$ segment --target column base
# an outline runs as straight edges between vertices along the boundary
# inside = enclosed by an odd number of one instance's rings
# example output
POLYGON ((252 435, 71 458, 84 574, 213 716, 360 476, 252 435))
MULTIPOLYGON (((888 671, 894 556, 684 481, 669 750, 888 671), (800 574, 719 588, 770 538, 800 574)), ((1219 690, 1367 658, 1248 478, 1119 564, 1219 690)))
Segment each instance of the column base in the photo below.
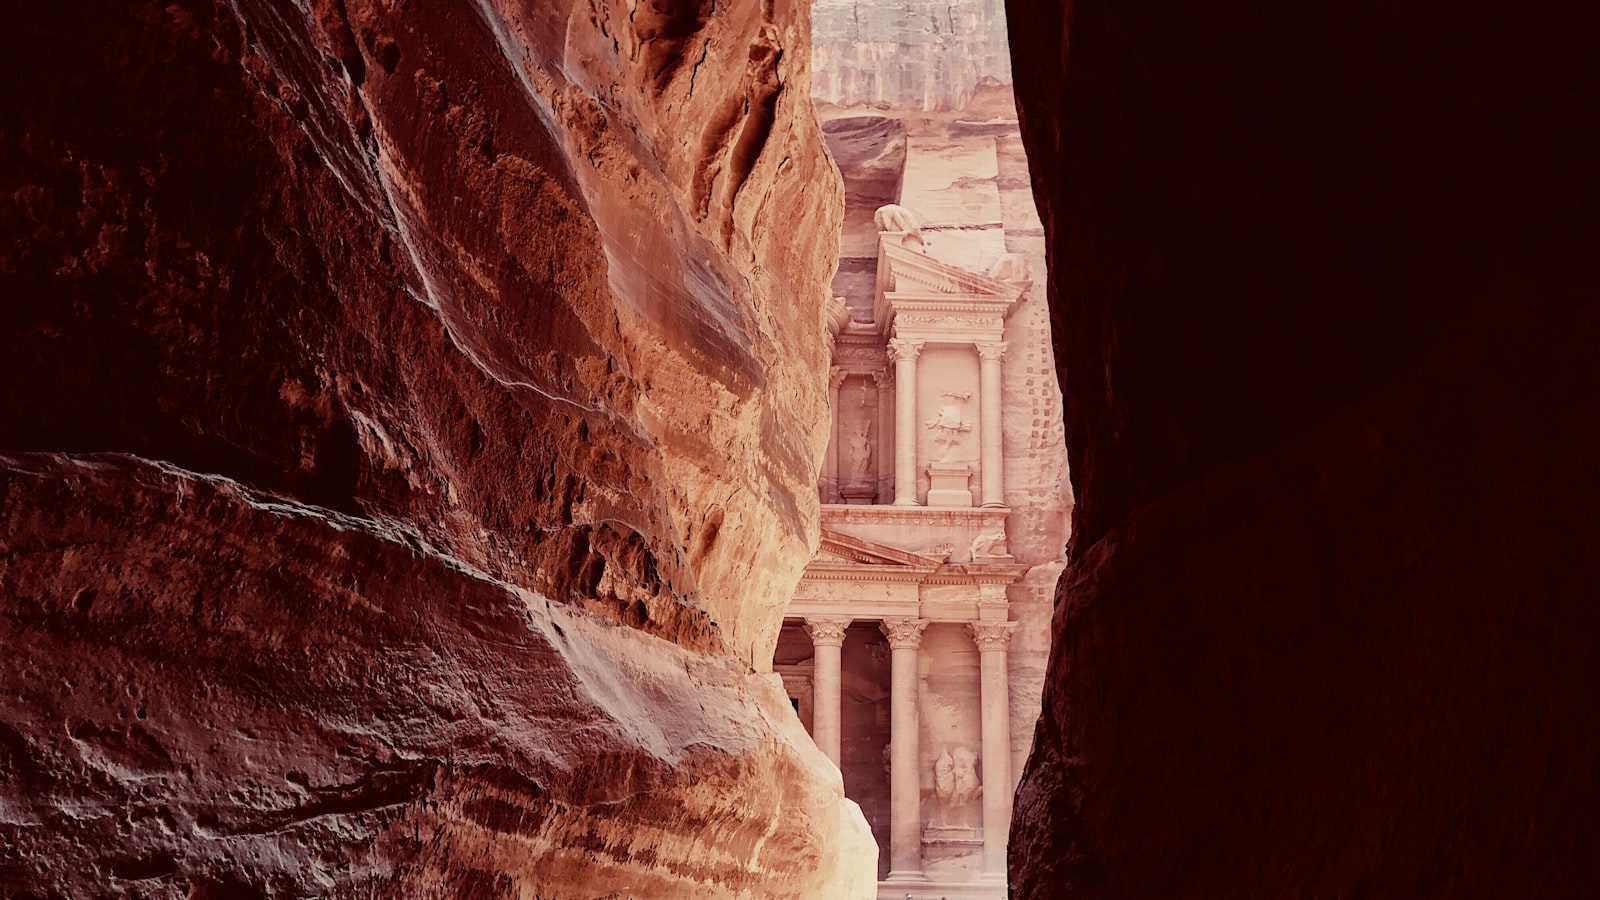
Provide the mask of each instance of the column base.
POLYGON ((885 878, 883 883, 923 883, 928 881, 925 873, 921 871, 891 870, 885 878))
POLYGON ((992 884, 1005 884, 1009 878, 1006 873, 998 873, 984 872, 979 874, 976 880, 981 883, 992 884))
POLYGON ((903 507, 910 506, 917 506, 919 505, 914 498, 898 498, 890 505, 903 507))
POLYGON ((981 504, 981 508, 992 509, 1004 509, 1008 507, 1003 501, 989 501, 981 504))

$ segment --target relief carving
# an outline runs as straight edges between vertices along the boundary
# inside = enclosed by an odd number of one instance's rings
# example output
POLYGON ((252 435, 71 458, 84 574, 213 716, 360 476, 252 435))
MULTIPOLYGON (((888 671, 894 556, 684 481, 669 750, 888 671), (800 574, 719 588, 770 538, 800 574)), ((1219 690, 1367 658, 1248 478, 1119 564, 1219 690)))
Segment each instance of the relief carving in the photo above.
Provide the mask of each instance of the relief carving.
POLYGON ((1006 534, 1003 529, 997 529, 979 534, 969 545, 970 556, 975 559, 980 556, 1009 556, 1006 534))
POLYGON ((934 763, 934 777, 935 793, 942 805, 948 808, 964 805, 979 798, 981 791, 976 764, 978 757, 975 752, 965 747, 956 747, 953 752, 947 748, 934 763))
POLYGON ((972 425, 965 420, 963 405, 971 399, 970 392, 945 391, 943 395, 946 399, 932 419, 925 423, 927 428, 934 431, 932 442, 945 448, 937 460, 938 464, 948 462, 955 449, 960 443, 964 434, 971 431, 972 425))

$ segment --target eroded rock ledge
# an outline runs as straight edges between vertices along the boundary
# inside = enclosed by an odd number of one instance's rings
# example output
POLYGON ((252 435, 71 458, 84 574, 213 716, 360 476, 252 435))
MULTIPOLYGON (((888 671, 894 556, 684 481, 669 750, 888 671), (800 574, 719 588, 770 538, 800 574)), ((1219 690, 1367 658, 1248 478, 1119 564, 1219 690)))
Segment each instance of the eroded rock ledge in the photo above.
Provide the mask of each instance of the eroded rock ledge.
POLYGON ((736 661, 689 651, 491 578, 396 522, 377 523, 252 492, 236 483, 126 456, 1 456, 8 609, 0 628, 10 652, 0 744, 7 776, 0 803, 7 884, 24 895, 96 896, 117 889, 184 887, 205 898, 264 895, 503 896, 527 889, 541 896, 859 896, 871 891, 873 857, 860 813, 841 801, 839 777, 792 716, 776 676, 752 674, 736 661))

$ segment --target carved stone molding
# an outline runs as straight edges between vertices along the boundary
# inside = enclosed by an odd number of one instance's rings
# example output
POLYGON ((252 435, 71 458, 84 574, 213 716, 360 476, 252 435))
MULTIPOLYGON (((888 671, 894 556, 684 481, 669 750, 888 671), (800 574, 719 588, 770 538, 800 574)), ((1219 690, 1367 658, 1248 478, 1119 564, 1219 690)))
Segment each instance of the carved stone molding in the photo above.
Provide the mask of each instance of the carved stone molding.
POLYGON ((882 359, 884 352, 882 348, 873 346, 836 344, 834 350, 835 359, 873 361, 882 359))
POLYGON ((925 620, 906 617, 892 617, 881 620, 880 629, 888 638, 891 649, 915 649, 919 646, 924 630, 929 623, 925 620))
POLYGON ((1018 623, 1011 621, 1005 622, 970 622, 967 627, 980 651, 1005 651, 1008 647, 1010 639, 1018 623))
POLYGON ((853 620, 845 617, 806 617, 804 626, 811 638, 813 646, 842 646, 846 630, 853 620))
POLYGON ((993 527, 990 523, 1003 523, 1010 510, 978 507, 964 508, 898 507, 888 506, 849 506, 837 504, 824 505, 822 516, 824 523, 861 524, 877 524, 982 527, 993 527))
POLYGON ((1003 341, 982 341, 976 343, 977 350, 981 359, 986 360, 1002 360, 1009 345, 1003 341))
POLYGON ((915 315, 901 312, 896 318, 897 323, 906 327, 945 329, 953 329, 968 328, 985 329, 998 326, 1002 320, 1000 313, 987 316, 977 315, 915 315))
POLYGON ((924 341, 902 338, 893 338, 888 343, 889 354, 894 361, 898 363, 903 359, 916 360, 920 354, 924 341))

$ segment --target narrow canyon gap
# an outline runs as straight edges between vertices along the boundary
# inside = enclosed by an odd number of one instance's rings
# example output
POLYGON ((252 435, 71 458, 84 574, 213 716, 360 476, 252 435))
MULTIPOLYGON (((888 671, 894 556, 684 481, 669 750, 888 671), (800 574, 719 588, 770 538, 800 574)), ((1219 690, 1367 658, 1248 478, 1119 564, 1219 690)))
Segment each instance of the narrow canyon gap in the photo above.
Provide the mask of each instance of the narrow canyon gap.
POLYGON ((1014 897, 1579 896, 1599 882, 1596 552, 1597 275, 1595 109, 1600 107, 1590 29, 1548 4, 1154 3, 1008 0, 1020 114, 1045 230, 1076 507, 1069 564, 1058 598, 1043 717, 1016 803, 1010 862, 1014 897))

